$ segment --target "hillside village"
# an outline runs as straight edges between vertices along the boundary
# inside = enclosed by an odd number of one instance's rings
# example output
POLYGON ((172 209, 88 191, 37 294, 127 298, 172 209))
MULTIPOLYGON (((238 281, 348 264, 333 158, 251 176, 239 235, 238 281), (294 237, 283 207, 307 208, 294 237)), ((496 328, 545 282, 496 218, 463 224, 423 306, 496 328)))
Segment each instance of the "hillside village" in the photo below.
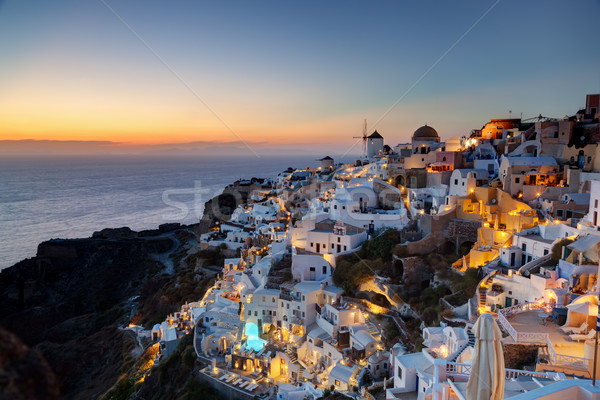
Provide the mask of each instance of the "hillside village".
MULTIPOLYGON (((551 398, 600 399, 600 391, 592 386, 595 323, 598 312, 598 252, 600 248, 600 94, 587 95, 585 108, 563 118, 493 119, 462 137, 441 140, 445 132, 426 125, 415 130, 410 143, 391 145, 379 131, 363 135, 364 155, 351 164, 340 164, 327 155, 316 168, 290 169, 263 181, 227 220, 222 220, 199 238, 201 249, 222 248, 237 256, 226 259, 216 281, 201 300, 189 303, 150 330, 134 327, 139 336, 159 344, 155 365, 168 358, 184 335, 193 335, 194 349, 202 367, 197 376, 229 398, 317 399, 337 392, 347 397, 374 399, 465 399, 476 339, 472 329, 480 314, 491 313, 502 332, 506 374, 504 397, 518 399, 551 398)), ((256 182, 238 181, 234 185, 248 185, 256 182)))

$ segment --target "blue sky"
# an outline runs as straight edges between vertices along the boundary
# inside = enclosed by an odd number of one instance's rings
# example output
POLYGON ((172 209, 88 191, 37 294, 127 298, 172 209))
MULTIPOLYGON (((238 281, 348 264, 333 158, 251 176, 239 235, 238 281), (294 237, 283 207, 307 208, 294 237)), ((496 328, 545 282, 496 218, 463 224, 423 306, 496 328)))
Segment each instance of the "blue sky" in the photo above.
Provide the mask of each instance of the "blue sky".
POLYGON ((0 119, 6 122, 0 130, 0 139, 107 140, 130 143, 165 143, 195 141, 234 141, 338 147, 353 145, 352 136, 360 133, 363 117, 392 144, 407 140, 415 129, 427 121, 444 137, 463 135, 491 118, 508 117, 508 109, 526 118, 541 114, 558 118, 584 105, 585 94, 600 92, 600 54, 596 47, 600 1, 380 1, 376 2, 334 1, 279 2, 275 1, 231 2, 104 0, 153 50, 149 50, 101 0, 26 1, 0 1, 0 46, 4 56, 0 69, 0 119), (386 115, 386 111, 491 7, 491 11, 386 115), (165 61, 171 69, 162 64, 153 52, 165 61))

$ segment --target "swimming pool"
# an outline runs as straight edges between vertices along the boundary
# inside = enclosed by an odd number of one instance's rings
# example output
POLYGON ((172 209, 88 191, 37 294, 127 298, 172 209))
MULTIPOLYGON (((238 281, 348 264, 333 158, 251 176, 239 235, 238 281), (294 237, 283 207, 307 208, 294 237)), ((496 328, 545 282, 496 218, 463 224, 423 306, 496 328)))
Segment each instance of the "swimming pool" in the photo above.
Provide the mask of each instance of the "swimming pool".
POLYGON ((247 337, 247 342, 246 347, 254 349, 256 351, 260 351, 265 345, 266 341, 260 338, 258 334, 258 327, 256 324, 248 322, 245 326, 245 330, 247 337))

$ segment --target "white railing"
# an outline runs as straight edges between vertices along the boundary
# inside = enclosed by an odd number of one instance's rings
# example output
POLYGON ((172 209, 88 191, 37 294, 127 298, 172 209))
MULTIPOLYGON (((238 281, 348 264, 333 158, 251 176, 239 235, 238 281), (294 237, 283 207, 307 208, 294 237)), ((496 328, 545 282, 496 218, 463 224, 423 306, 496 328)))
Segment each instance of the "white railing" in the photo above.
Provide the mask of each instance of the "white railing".
POLYGON ((527 332, 518 332, 516 341, 519 343, 546 343, 548 337, 549 337, 547 333, 527 332))
MULTIPOLYGON (((554 380, 556 375, 554 373, 550 373, 530 371, 510 369, 505 369, 505 379, 508 380, 517 378, 519 376, 530 376, 538 378, 546 378, 554 380)), ((446 375, 463 375, 468 376, 471 372, 471 364, 458 363, 452 362, 446 362, 446 375)))
POLYGON ((548 350, 549 354, 553 364, 558 365, 570 366, 574 367, 583 368, 587 368, 589 365, 589 359, 560 354, 557 354, 553 346, 549 336, 547 337, 546 343, 548 350))
POLYGON ((518 332, 510 323, 506 317, 512 315, 530 311, 539 311, 550 312, 552 307, 549 303, 525 303, 499 310, 497 321, 509 334, 516 343, 539 343, 546 344, 553 365, 569 366, 582 368, 587 368, 589 360, 585 358, 570 356, 569 355, 557 354, 550 339, 549 334, 536 332, 518 332))
POLYGON ((507 316, 524 312, 529 311, 537 311, 552 312, 552 305, 547 303, 527 302, 528 303, 523 303, 506 308, 501 309, 497 312, 507 316))
POLYGON ((517 332, 514 327, 510 324, 503 313, 499 312, 498 315, 497 320, 500 325, 506 330, 513 339, 513 340, 517 341, 517 332))

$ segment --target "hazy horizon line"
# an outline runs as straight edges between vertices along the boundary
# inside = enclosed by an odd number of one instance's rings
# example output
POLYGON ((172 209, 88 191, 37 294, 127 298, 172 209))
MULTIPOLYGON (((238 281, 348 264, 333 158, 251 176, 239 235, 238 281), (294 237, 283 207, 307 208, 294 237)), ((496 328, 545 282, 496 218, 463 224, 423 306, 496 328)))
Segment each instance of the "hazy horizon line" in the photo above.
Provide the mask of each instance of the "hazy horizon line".
MULTIPOLYGON (((116 155, 179 156, 210 155, 218 156, 227 155, 238 156, 242 155, 255 156, 248 148, 247 144, 241 141, 204 141, 174 142, 151 144, 138 144, 105 140, 66 140, 44 139, 0 139, 0 155, 5 157, 42 156, 83 156, 92 155, 105 156, 116 155)), ((259 156, 291 155, 307 156, 315 153, 314 143, 276 143, 272 144, 264 141, 247 143, 255 150, 259 156)), ((339 154, 343 152, 339 145, 321 144, 320 148, 323 152, 322 156, 339 154)))

